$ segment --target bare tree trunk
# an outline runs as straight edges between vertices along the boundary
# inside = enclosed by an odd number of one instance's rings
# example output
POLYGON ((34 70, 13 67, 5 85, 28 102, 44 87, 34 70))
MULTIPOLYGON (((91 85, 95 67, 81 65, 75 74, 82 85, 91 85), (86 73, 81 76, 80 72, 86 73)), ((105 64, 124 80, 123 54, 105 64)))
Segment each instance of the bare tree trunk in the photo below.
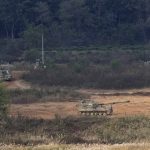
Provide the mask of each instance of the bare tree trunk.
POLYGON ((11 38, 14 39, 14 24, 13 22, 11 29, 11 38))
POLYGON ((8 32, 9 34, 8 29, 6 23, 5 26, 6 38, 10 37, 9 36, 9 35, 8 32))

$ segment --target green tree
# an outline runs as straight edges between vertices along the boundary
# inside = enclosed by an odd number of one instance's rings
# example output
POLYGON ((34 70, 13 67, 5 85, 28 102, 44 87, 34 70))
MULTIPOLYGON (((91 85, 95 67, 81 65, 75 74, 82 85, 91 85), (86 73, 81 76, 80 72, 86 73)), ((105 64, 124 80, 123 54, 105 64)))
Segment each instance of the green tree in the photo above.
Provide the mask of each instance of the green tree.
POLYGON ((70 43, 70 41, 76 44, 79 44, 86 40, 88 36, 85 35, 87 34, 90 29, 92 22, 91 17, 91 13, 90 15, 89 10, 87 6, 86 5, 86 1, 84 0, 71 0, 69 1, 65 1, 61 3, 59 12, 59 16, 62 24, 61 23, 62 29, 62 34, 64 38, 66 43, 70 43))
POLYGON ((40 51, 37 49, 30 49, 32 50, 25 51, 24 56, 25 60, 30 62, 34 62, 35 64, 36 59, 39 59, 40 57, 40 51))
POLYGON ((8 38, 12 38, 12 39, 16 38, 17 35, 21 33, 18 33, 23 29, 24 29, 25 24, 24 20, 25 22, 23 15, 23 7, 20 1, 18 0, 15 1, 15 2, 12 0, 4 0, 6 1, 0 0, 0 16, 1 24, 4 29, 5 33, 5 37, 8 38))
POLYGON ((40 2, 36 3, 36 5, 34 9, 35 14, 37 15, 36 20, 36 21, 40 26, 40 24, 44 25, 48 25, 46 26, 50 25, 51 21, 51 13, 47 3, 43 2, 40 2))

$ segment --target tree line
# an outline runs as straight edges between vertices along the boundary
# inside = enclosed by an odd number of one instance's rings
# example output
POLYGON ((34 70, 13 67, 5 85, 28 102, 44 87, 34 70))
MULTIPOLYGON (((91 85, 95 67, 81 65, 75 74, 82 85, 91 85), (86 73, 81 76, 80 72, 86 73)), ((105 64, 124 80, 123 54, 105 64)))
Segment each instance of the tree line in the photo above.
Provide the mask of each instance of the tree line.
POLYGON ((2 54, 6 55, 8 59, 17 58, 24 53, 24 51, 35 49, 39 49, 41 45, 41 34, 44 33, 44 40, 46 49, 48 50, 52 48, 66 47, 79 46, 89 46, 93 45, 96 46, 110 44, 128 45, 139 44, 145 44, 149 43, 150 39, 150 0, 31 0, 0 0, 0 55, 2 59, 2 54))

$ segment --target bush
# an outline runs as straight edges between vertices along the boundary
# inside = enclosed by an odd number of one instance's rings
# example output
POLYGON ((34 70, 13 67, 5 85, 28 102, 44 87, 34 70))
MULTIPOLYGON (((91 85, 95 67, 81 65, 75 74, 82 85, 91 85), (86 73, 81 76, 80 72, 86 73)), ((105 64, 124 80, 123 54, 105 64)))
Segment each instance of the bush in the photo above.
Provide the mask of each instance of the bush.
POLYGON ((142 116, 133 116, 131 117, 126 117, 115 119, 105 123, 98 129, 97 130, 97 134, 100 141, 100 142, 105 143, 110 143, 112 144, 117 143, 130 142, 139 141, 143 139, 148 140, 149 140, 150 136, 150 130, 149 132, 150 124, 150 119, 146 117, 142 116))
POLYGON ((84 67, 83 67, 79 65, 55 65, 58 67, 48 68, 45 70, 33 70, 29 73, 25 75, 24 76, 23 78, 28 81, 34 83, 32 84, 51 86, 58 86, 86 88, 99 88, 108 89, 117 88, 121 89, 128 88, 139 88, 147 86, 147 87, 150 86, 150 81, 149 77, 150 73, 150 69, 149 68, 144 66, 140 66, 137 64, 121 65, 120 67, 120 62, 113 61, 110 69, 110 64, 104 65, 103 66, 99 65, 92 65, 88 66, 84 65, 84 67))
POLYGON ((117 60, 113 60, 111 63, 111 67, 114 71, 115 70, 119 69, 120 65, 120 62, 117 60))
POLYGON ((0 87, 0 117, 3 117, 7 114, 8 110, 9 102, 6 90, 5 89, 1 84, 0 87))
POLYGON ((30 51, 26 51, 24 52, 24 56, 25 60, 31 62, 35 62, 37 58, 38 60, 40 57, 40 52, 36 49, 31 49, 30 51))

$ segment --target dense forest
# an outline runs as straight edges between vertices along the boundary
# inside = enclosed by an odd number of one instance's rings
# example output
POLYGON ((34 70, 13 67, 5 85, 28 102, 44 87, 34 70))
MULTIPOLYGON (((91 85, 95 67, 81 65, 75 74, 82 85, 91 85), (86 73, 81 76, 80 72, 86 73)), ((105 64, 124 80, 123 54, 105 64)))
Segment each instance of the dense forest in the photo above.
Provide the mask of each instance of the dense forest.
POLYGON ((40 49, 41 45, 41 38, 42 32, 44 35, 44 41, 46 50, 48 50, 65 47, 82 47, 108 45, 139 45, 148 44, 150 40, 150 0, 0 0, 0 59, 4 58, 8 60, 18 59, 21 56, 27 51, 36 50, 40 49))

